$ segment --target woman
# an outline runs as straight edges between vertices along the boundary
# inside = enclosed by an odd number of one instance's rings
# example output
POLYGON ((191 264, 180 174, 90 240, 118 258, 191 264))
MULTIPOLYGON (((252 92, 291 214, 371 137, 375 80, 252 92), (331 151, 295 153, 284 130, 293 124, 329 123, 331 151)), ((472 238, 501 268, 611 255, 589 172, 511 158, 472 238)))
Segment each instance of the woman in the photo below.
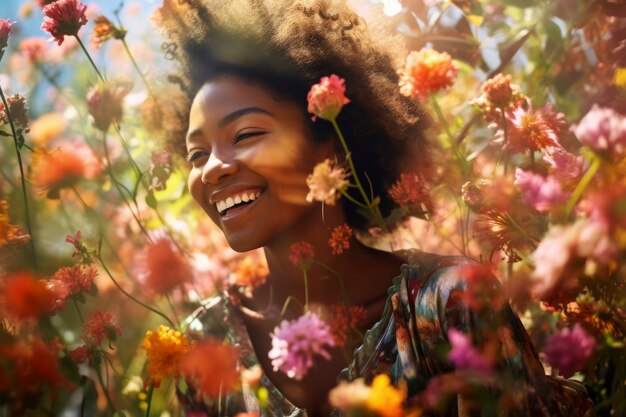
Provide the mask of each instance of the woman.
MULTIPOLYGON (((389 35, 383 48, 378 46, 363 23, 343 2, 257 1, 166 1, 160 11, 160 22, 172 42, 165 45, 170 56, 180 62, 183 76, 174 79, 186 94, 180 113, 187 115, 184 133, 171 135, 173 142, 191 164, 188 185, 193 198, 223 232, 230 246, 238 252, 263 247, 270 271, 267 283, 255 289, 252 296, 235 303, 227 299, 209 304, 192 325, 201 325, 209 336, 225 336, 240 347, 244 367, 260 364, 264 372, 263 383, 271 392, 264 415, 329 415, 328 393, 337 383, 337 374, 348 380, 388 373, 395 384, 407 384, 409 403, 415 403, 432 378, 455 369, 440 351, 449 344, 450 329, 470 335, 477 343, 496 347, 492 367, 512 378, 516 385, 508 393, 498 381, 486 382, 482 394, 498 402, 493 415, 583 416, 586 406, 573 405, 568 397, 575 389, 548 380, 520 322, 505 303, 496 309, 469 308, 465 300, 467 270, 478 271, 480 266, 466 259, 428 255, 415 251, 396 253, 375 250, 352 239, 349 250, 337 257, 327 243, 332 230, 345 224, 365 232, 371 224, 358 212, 359 190, 353 188, 336 205, 307 201, 307 179, 318 163, 329 160, 345 165, 346 155, 330 123, 322 120, 312 121, 305 100, 308 90, 324 76, 337 74, 346 79, 349 102, 337 117, 359 176, 373 195, 381 198, 377 208, 385 216, 394 208, 387 190, 403 171, 428 173, 429 161, 424 133, 428 123, 423 109, 414 101, 399 94, 389 35), (332 305, 360 306, 363 317, 358 328, 366 337, 348 342, 349 357, 328 345, 309 373, 292 378, 279 370, 269 334, 276 333, 282 320, 295 320, 307 311, 332 321, 332 305), (298 244, 314 247, 315 262, 293 261, 293 250, 298 244), (501 327, 501 341, 482 340, 487 324, 501 327)), ((188 413, 233 415, 240 411, 258 409, 259 405, 248 393, 230 394, 209 404, 199 402, 192 390, 180 396, 188 413)), ((444 415, 479 415, 480 406, 471 395, 458 395, 440 412, 444 415)), ((497 285, 490 275, 485 280, 492 291, 497 285)))

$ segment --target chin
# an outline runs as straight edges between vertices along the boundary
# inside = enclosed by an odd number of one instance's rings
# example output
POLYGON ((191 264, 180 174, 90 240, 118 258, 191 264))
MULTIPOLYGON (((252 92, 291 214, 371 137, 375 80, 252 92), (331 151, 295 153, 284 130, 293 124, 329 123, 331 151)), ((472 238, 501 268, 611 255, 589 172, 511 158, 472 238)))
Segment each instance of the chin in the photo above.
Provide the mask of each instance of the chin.
POLYGON ((259 244, 253 244, 255 243, 248 239, 240 239, 230 238, 225 233, 226 240, 231 249, 238 253, 242 253, 254 250, 263 246, 259 244))

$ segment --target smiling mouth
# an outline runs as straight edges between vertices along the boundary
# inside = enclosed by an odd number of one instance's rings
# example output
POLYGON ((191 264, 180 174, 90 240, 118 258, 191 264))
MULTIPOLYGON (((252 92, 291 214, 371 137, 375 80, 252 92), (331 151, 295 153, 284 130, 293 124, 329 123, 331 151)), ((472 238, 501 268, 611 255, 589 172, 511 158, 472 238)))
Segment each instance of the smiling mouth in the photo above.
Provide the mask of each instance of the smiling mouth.
POLYGON ((247 191, 227 198, 216 203, 216 207, 220 215, 224 216, 231 209, 242 207, 250 204, 256 200, 260 196, 261 192, 259 191, 247 191))

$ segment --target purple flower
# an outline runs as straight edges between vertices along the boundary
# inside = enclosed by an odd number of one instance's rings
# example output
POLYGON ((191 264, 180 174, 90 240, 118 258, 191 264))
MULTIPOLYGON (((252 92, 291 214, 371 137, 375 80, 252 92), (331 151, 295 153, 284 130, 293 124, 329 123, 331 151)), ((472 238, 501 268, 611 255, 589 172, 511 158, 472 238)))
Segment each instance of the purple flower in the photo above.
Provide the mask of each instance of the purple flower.
POLYGON ((331 334, 331 328, 314 313, 307 313, 295 320, 290 321, 284 320, 274 330, 272 337, 272 348, 268 354, 275 371, 279 370, 283 372, 290 378, 300 380, 313 365, 313 355, 318 354, 326 359, 330 359, 330 355, 324 348, 335 346, 335 342, 331 334))
POLYGON ((584 162, 582 157, 577 157, 561 147, 555 147, 547 149, 542 159, 550 165, 550 173, 557 181, 562 182, 577 179, 582 174, 584 167, 584 162))
POLYGON ((460 331, 452 328, 448 330, 448 338, 452 346, 451 350, 448 354, 448 358, 456 368, 458 370, 470 370, 483 375, 490 373, 493 368, 493 363, 490 359, 479 352, 472 344, 470 339, 467 335, 460 331))
POLYGON ((596 151, 606 151, 612 154, 621 155, 626 151, 626 117, 609 108, 602 108, 595 104, 590 111, 584 116, 578 125, 572 127, 572 131, 576 134, 580 142, 596 151))
POLYGON ((584 367, 586 361, 593 352, 596 345, 595 339, 591 336, 577 323, 573 329, 566 328, 550 336, 547 340, 543 350, 546 356, 547 363, 558 369, 564 377, 569 377, 584 367))
POLYGON ((523 202, 540 212, 548 212, 566 202, 570 194, 563 191, 559 182, 553 176, 544 177, 534 173, 522 170, 518 168, 515 173, 515 184, 519 187, 523 194, 523 202))

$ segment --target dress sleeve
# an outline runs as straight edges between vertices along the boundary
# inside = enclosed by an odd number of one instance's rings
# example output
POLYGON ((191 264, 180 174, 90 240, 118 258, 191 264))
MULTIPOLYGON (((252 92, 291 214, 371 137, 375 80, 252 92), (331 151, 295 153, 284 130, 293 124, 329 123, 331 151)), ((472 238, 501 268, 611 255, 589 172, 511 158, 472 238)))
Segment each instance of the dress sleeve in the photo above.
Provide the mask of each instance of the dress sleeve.
POLYGON ((582 383, 546 376, 542 365, 526 331, 516 314, 506 302, 497 302, 498 297, 502 297, 499 283, 492 274, 481 278, 481 285, 486 285, 494 299, 490 308, 470 307, 471 294, 465 272, 467 268, 480 267, 478 263, 462 257, 440 257, 417 267, 409 267, 403 270, 399 293, 394 301, 394 309, 399 356, 405 376, 409 383, 409 393, 416 396, 433 377, 452 374, 456 371, 447 358, 446 349, 449 345, 448 330, 454 329, 467 334, 476 345, 484 345, 488 339, 495 357, 495 383, 485 384, 488 388, 481 392, 481 398, 474 398, 465 391, 464 395, 459 394, 443 415, 464 417, 484 415, 485 394, 494 407, 497 416, 582 417, 589 411, 591 404, 582 383))

